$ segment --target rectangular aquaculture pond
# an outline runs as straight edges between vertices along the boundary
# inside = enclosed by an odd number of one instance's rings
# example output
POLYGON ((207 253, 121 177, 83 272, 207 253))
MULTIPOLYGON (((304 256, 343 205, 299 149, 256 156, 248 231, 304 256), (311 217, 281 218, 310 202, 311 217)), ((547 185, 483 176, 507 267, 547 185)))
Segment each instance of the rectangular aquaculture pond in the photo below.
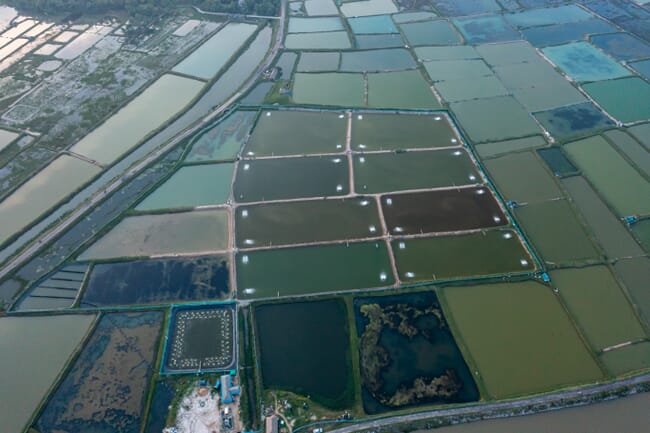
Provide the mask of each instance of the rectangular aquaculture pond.
POLYGON ((0 348, 0 383, 0 430, 7 432, 21 432, 27 428, 28 421, 55 382, 71 356, 90 328, 96 316, 75 314, 40 317, 0 317, 0 348))
POLYGON ((347 123, 347 117, 343 113, 322 111, 274 110, 263 111, 244 150, 245 156, 257 156, 306 155, 311 154, 343 152, 345 146, 347 123))
POLYGON ((354 178, 355 190, 358 194, 390 192, 392 191, 434 188, 472 184, 479 182, 480 176, 474 164, 463 148, 442 150, 375 153, 354 156, 354 178))
POLYGON ((223 163, 219 164, 206 164, 182 167, 167 180, 150 193, 143 201, 136 206, 137 211, 148 211, 164 209, 192 208, 200 206, 218 205, 226 203, 230 194, 234 165, 230 163, 223 163))
POLYGON ((241 160, 238 165, 236 179, 233 188, 233 196, 236 201, 241 203, 313 197, 324 197, 346 195, 349 191, 349 165, 346 157, 321 156, 323 157, 288 158, 241 160))
POLYGON ((208 210, 167 214, 130 216, 124 219, 79 256, 79 260, 92 260, 125 257, 139 257, 169 254, 192 253, 196 254, 224 250, 229 247, 228 213, 223 210, 208 210))
POLYGON ((270 390, 287 390, 309 398, 331 409, 349 409, 354 400, 353 373, 351 360, 348 316, 345 303, 340 299, 330 299, 313 302, 275 303, 257 306, 254 311, 258 347, 264 388, 270 390))
POLYGON ((381 236, 382 232, 376 201, 372 198, 354 198, 301 201, 238 207, 236 213, 236 240, 239 248, 266 246, 276 246, 312 242, 342 240, 381 236))
POLYGON ((160 312, 139 312, 137 313, 113 313, 104 315, 99 322, 90 339, 68 373, 50 399, 35 424, 35 428, 41 433, 55 433, 63 431, 74 433, 82 433, 90 431, 118 431, 122 433, 140 433, 146 394, 153 371, 164 314, 160 312))
POLYGON ((434 291, 403 295, 354 299, 354 310, 359 342, 359 362, 362 390, 362 399, 365 412, 371 414, 427 404, 455 403, 479 400, 479 393, 471 373, 454 339, 434 291))
POLYGON ((360 151, 389 150, 446 147, 459 145, 459 139, 447 116, 442 114, 422 115, 403 115, 372 113, 352 114, 351 149, 360 151))
POLYGON ((404 235, 437 232, 449 232, 498 226, 507 224, 508 220, 490 190, 485 187, 470 187, 472 188, 452 189, 401 194, 389 194, 381 197, 381 204, 388 231, 393 235, 404 235))
POLYGON ((475 376, 483 384, 488 394, 486 398, 497 399, 554 390, 562 387, 599 381, 605 377, 573 326, 568 316, 549 287, 531 281, 516 283, 506 283, 474 286, 446 287, 440 292, 443 309, 458 341, 478 372, 475 376))
POLYGON ((186 161, 191 162, 213 161, 233 159, 236 157, 248 136, 249 132, 257 116, 257 111, 236 111, 214 125, 203 130, 191 141, 192 146, 186 157, 186 161))
POLYGON ((395 282, 386 245, 383 240, 357 243, 343 243, 331 245, 276 249, 242 252, 236 255, 238 299, 270 298, 359 289, 390 286, 395 282))
POLYGON ((509 229, 498 229, 481 232, 452 236, 406 239, 393 239, 392 244, 400 279, 404 284, 420 282, 487 276, 502 274, 515 274, 534 271, 536 267, 530 255, 515 232, 509 229))
POLYGON ((218 371, 228 371, 236 367, 236 348, 235 321, 236 309, 235 304, 224 304, 215 306, 206 305, 174 308, 171 314, 170 325, 168 330, 162 372, 167 373, 218 371))
POLYGON ((230 292, 230 269, 228 256, 212 255, 199 257, 147 260, 99 264, 94 265, 81 300, 81 307, 90 307, 120 305, 170 303, 185 301, 213 300, 226 298, 230 292))

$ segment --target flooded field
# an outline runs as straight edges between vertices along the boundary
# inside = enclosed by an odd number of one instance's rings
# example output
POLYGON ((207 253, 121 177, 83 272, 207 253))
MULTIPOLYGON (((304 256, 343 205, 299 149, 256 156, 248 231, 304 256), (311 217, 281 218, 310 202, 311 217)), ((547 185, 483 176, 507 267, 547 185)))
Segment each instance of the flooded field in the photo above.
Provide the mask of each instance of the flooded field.
POLYGON ((352 115, 351 144, 352 150, 364 151, 427 148, 454 146, 459 143, 459 139, 446 116, 436 115, 406 115, 398 116, 386 114, 370 113, 352 115))
POLYGON ((57 203, 70 195, 100 172, 99 168, 82 160, 65 155, 59 157, 16 190, 0 203, 0 218, 3 222, 0 226, 0 243, 4 242, 18 232, 26 228, 45 212, 57 203))
POLYGON ((53 385, 64 366, 82 340, 95 319, 94 315, 63 315, 46 317, 0 317, 0 345, 3 349, 0 353, 0 380, 3 384, 0 388, 0 430, 8 432, 20 432, 25 429, 32 415, 53 385))
POLYGON ((309 104, 356 107, 365 105, 364 96, 364 82, 362 74, 344 73, 324 73, 314 74, 298 73, 294 75, 293 92, 293 101, 299 104, 309 104))
POLYGON ((301 33, 289 34, 285 39, 285 45, 287 49, 329 49, 333 50, 342 49, 348 49, 352 47, 349 37, 346 31, 332 31, 334 32, 312 33, 301 33))
POLYGON ((604 266, 599 266, 580 269, 570 269, 554 271, 550 273, 552 284, 559 289, 559 294, 566 304, 570 313, 576 320, 580 328, 593 348, 597 351, 626 342, 646 338, 645 331, 637 319, 631 306, 610 271, 604 266))
POLYGON ((335 409, 349 408, 353 402, 354 394, 352 387, 352 373, 348 316, 344 302, 339 299, 320 301, 262 305, 255 308, 255 318, 263 385, 267 389, 289 390, 308 397, 328 407, 335 409))
POLYGON ((192 146, 186 157, 186 162, 219 161, 233 159, 236 157, 248 136, 257 115, 257 111, 236 111, 215 125, 199 135, 197 139, 192 142, 192 146))
POLYGON ((373 15, 390 14, 397 12, 397 8, 391 0, 360 0, 362 1, 348 2, 344 3, 340 8, 342 14, 346 17, 369 16, 373 15))
POLYGON ((4 130, 5 129, 0 129, 0 151, 1 151, 10 145, 13 141, 19 137, 19 134, 12 131, 4 130))
POLYGON ((650 214, 650 201, 644 199, 650 196, 650 183, 645 179, 618 154, 606 140, 600 136, 596 136, 564 145, 564 148, 570 157, 582 171, 583 174, 613 207, 620 217, 631 215, 650 214))
POLYGON ((298 72, 320 72, 337 71, 339 68, 340 58, 341 56, 339 52, 302 52, 300 56, 300 60, 297 67, 298 72))
POLYGON ((650 57, 650 45, 627 33, 610 33, 612 34, 594 35, 590 37, 590 42, 594 45, 602 50, 609 55, 620 61, 621 60, 628 61, 650 57))
POLYGON ((534 202, 550 200, 562 197, 562 193, 550 174, 539 159, 531 152, 509 154, 498 158, 487 160, 484 164, 501 193, 506 199, 521 202, 534 202))
POLYGON ((500 97, 481 99, 473 101, 464 101, 451 104, 451 109, 455 114, 471 140, 477 143, 488 141, 496 141, 533 135, 540 133, 540 129, 533 119, 515 99, 509 96, 500 96, 500 97), (485 117, 486 112, 496 113, 489 118, 485 117))
POLYGON ((647 252, 650 252, 650 219, 643 219, 632 225, 632 231, 635 236, 640 243, 647 252))
POLYGON ((539 149, 538 148, 537 153, 556 177, 566 177, 579 174, 577 167, 571 163, 559 147, 549 147, 551 148, 539 149))
POLYGON ((121 313, 107 314, 102 317, 91 337, 65 378, 51 398, 35 424, 40 433, 103 431, 117 431, 125 433, 137 433, 141 428, 143 405, 151 376, 163 318, 163 312, 145 312, 143 313, 121 313))
POLYGON ((623 224, 611 211, 584 178, 575 176, 561 180, 563 185, 587 222, 605 253, 610 258, 618 258, 643 255, 643 251, 635 241, 623 224))
POLYGON ((217 33, 199 47, 180 63, 172 69, 172 71, 205 79, 210 79, 214 76, 228 63, 231 58, 240 48, 249 37, 251 37, 257 28, 257 26, 244 23, 229 23, 217 33))
POLYGON ((532 432, 542 426, 555 433, 575 433, 576 426, 580 426, 581 433, 600 433, 604 432, 631 433, 637 433, 645 428, 648 422, 647 407, 650 402, 650 394, 640 394, 612 401, 599 403, 583 407, 566 409, 540 414, 530 415, 497 420, 490 420, 436 429, 435 433, 511 433, 532 432))
POLYGON ((266 246, 277 246, 312 242, 342 240, 349 240, 368 237, 381 236, 382 232, 376 201, 373 199, 359 198, 319 200, 257 205, 238 208, 236 214, 236 234, 237 244, 240 248, 266 246))
POLYGON ((121 305, 172 303, 184 301, 214 300, 223 299, 230 295, 230 271, 229 258, 225 256, 213 255, 206 257, 149 260, 100 264, 94 264, 80 303, 80 307, 89 307, 121 305))
POLYGON ((354 163, 355 191, 360 194, 367 193, 378 193, 405 190, 431 188, 471 184, 476 182, 480 176, 467 153, 460 149, 454 150, 422 151, 415 151, 396 153, 377 153, 354 156, 354 163))
POLYGON ((619 130, 613 130, 605 133, 604 136, 612 142, 616 148, 628 157, 629 161, 639 169, 643 173, 650 176, 650 153, 644 146, 634 139, 628 134, 619 130))
POLYGON ((603 374, 578 335, 571 322, 550 288, 533 282, 473 286, 444 288, 441 292, 441 302, 456 338, 465 349, 465 356, 469 357, 479 374, 475 376, 483 385, 487 392, 486 398, 495 399, 547 391, 565 386, 597 381, 603 378, 603 374))
POLYGON ((356 298, 354 302, 359 346, 359 359, 362 387, 362 397, 365 412, 371 414, 379 413, 394 409, 426 404, 454 403, 478 400, 479 394, 471 374, 450 331, 436 296, 432 291, 408 295, 366 298, 356 298))
POLYGON ((587 42, 582 41, 568 44, 544 48, 543 53, 556 65, 575 80, 580 82, 606 80, 618 78, 631 75, 629 71, 609 57, 587 42))
POLYGON ((230 163, 199 165, 182 167, 136 206, 137 211, 149 211, 163 209, 191 208, 201 206, 224 204, 229 198, 234 165, 230 163))
POLYGON ((491 192, 486 187, 474 187, 470 188, 387 195, 381 197, 382 210, 388 230, 392 235, 460 231, 504 225, 509 222, 491 192))
POLYGON ((459 18, 453 20, 454 24, 464 37, 466 43, 471 44, 519 40, 521 35, 502 17, 498 15, 486 15, 488 16, 459 18))
POLYGON ((361 17, 347 19, 353 33, 358 34, 394 34, 399 33, 397 28, 393 22, 390 15, 377 15, 373 16, 361 17))
POLYGON ((400 277, 403 283, 408 283, 465 278, 503 274, 530 272, 535 269, 535 265, 529 253, 523 246, 516 233, 511 230, 493 230, 482 232, 452 236, 393 240, 392 245, 400 277))
POLYGON ((343 25, 339 17, 323 17, 309 18, 293 17, 289 20, 288 31, 290 33, 305 33, 320 32, 343 31, 344 29, 343 25))
POLYGON ((547 264, 551 266, 561 264, 573 264, 594 261, 600 258, 600 254, 591 241, 585 229, 579 221, 568 201, 564 200, 556 200, 526 205, 515 209, 515 215, 520 222, 526 234, 547 264))
POLYGON ((156 129, 184 108, 199 92, 203 86, 202 82, 170 74, 166 74, 157 80, 142 93, 112 116, 96 129, 72 147, 71 151, 104 164, 111 164, 126 152, 130 150, 150 133, 156 129), (158 107, 151 111, 150 107, 158 107))
POLYGON ((323 112, 295 111, 263 111, 244 150, 245 156, 256 156, 303 155, 323 153, 335 153, 343 151, 345 146, 347 119, 344 115, 334 112, 323 112))
POLYGON ((650 119, 650 107, 645 103, 650 97, 650 83, 638 77, 620 79, 584 84, 585 91, 605 110, 616 119, 622 122, 626 123, 650 119))
POLYGON ((220 210, 190 212, 155 215, 145 215, 128 217, 124 219, 79 256, 79 260, 97 260, 122 257, 137 257, 176 254, 196 254, 227 249, 229 244, 228 225, 228 215, 226 211, 220 210))
POLYGON ((235 305, 221 305, 216 306, 181 307, 173 309, 170 325, 163 369, 167 372, 228 371, 236 365, 235 332, 235 305))
POLYGON ((394 279, 386 245, 383 240, 359 243, 345 243, 330 245, 244 252, 237 254, 236 259, 237 265, 238 299, 270 298, 357 289, 392 286, 394 279))
POLYGON ((403 47, 405 43, 400 34, 369 34, 367 35, 357 35, 355 36, 357 48, 362 49, 391 48, 403 47))
POLYGON ((16 302, 12 308, 17 311, 42 310, 65 308, 71 307, 76 301, 78 294, 84 283, 88 269, 87 265, 74 264, 60 268, 60 270, 31 288, 23 296, 20 300, 16 302))
POLYGON ((483 143, 476 146, 476 151, 482 158, 489 158, 513 152, 546 146, 546 142, 542 136, 536 135, 538 136, 534 136, 518 139, 483 143))
POLYGON ((527 28, 521 30, 523 37, 534 46, 539 47, 564 44, 570 42, 584 40, 590 34, 606 33, 615 32, 617 28, 600 18, 592 18, 590 19, 574 23, 553 24, 547 26, 527 28))
POLYGON ((584 102, 576 104, 569 105, 535 113, 534 116, 549 133, 557 140, 564 140, 583 135, 600 131, 614 126, 614 122, 597 108, 592 102, 584 102))
POLYGON ((375 108, 413 109, 434 110, 442 107, 434 95, 429 85, 418 70, 407 70, 407 71, 371 73, 367 75, 368 96, 367 106, 375 108))
POLYGON ((650 342, 644 341, 606 352, 600 355, 601 360, 613 376, 622 376, 628 374, 650 369, 650 342))
POLYGON ((349 177, 347 160, 339 157, 324 157, 286 158, 251 160, 241 160, 238 166, 236 178, 233 188, 234 199, 239 202, 252 202, 311 197, 346 195, 349 189, 349 177))
POLYGON ((347 72, 389 71, 394 71, 408 69, 414 69, 416 65, 415 61, 407 49, 400 48, 385 49, 364 51, 344 52, 341 55, 341 61, 340 70, 347 72))
POLYGON ((436 20, 432 21, 423 21, 399 25, 411 46, 433 45, 453 45, 461 42, 459 34, 449 22, 445 20, 436 20))

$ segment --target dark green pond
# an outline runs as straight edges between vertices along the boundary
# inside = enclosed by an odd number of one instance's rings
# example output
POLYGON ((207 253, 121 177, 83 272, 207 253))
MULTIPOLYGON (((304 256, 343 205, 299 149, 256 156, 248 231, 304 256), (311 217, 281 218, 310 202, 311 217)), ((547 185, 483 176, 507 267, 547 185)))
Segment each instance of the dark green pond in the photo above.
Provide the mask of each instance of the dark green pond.
POLYGON ((264 388, 269 389, 285 389, 307 396, 333 409, 342 409, 350 406, 353 400, 351 359, 349 349, 349 327, 345 305, 342 300, 333 299, 324 301, 261 305, 255 309, 255 317, 264 388))

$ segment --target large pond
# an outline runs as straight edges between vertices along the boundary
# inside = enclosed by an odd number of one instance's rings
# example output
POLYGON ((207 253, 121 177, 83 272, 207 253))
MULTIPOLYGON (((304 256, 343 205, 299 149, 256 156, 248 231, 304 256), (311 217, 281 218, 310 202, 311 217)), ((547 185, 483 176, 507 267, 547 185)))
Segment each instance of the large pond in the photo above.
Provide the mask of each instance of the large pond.
POLYGON ((358 298, 354 300, 356 325, 359 341, 359 360, 364 410, 371 414, 417 405, 440 403, 454 403, 478 400, 479 394, 473 378, 454 340, 436 296, 432 291, 407 295, 367 298, 358 298))
POLYGON ((263 382, 265 389, 280 389, 289 390, 310 397, 314 400, 331 408, 342 409, 350 407, 354 397, 352 386, 352 367, 351 363, 348 316, 344 302, 338 299, 324 301, 261 305, 255 309, 255 318, 263 382))

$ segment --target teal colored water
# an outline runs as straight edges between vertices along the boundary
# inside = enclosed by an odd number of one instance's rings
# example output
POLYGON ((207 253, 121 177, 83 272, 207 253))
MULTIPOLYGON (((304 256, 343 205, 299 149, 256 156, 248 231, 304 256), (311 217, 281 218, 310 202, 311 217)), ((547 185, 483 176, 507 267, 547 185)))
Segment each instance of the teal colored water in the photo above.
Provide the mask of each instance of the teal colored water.
POLYGON ((618 120, 624 123, 650 119, 650 83, 638 77, 631 77, 617 80, 612 80, 599 82, 589 83, 584 86, 585 91, 603 108, 611 115, 618 120))
POLYGON ((367 51, 342 52, 341 71, 352 72, 375 71, 391 71, 409 69, 417 67, 415 61, 407 49, 399 48, 367 51))
POLYGON ((631 60, 642 59, 650 57, 650 45, 627 33, 611 33, 613 34, 594 35, 590 37, 591 43, 602 50, 606 53, 618 60, 623 60, 627 61, 631 60))
POLYGON ((636 70, 640 75, 649 80, 650 80, 650 60, 642 60, 644 61, 633 62, 629 63, 629 67, 630 66, 636 70))
POLYGON ((304 33, 325 32, 345 30, 339 17, 317 17, 313 18, 291 17, 289 20, 288 33, 304 33))
POLYGON ((437 20, 433 21, 426 21, 409 23, 399 25, 410 44, 414 46, 423 45, 452 45, 460 43, 460 39, 459 35, 448 21, 444 20, 437 20))
POLYGON ((348 22, 352 30, 355 34, 383 34, 398 33, 398 29, 393 22, 390 15, 378 15, 376 16, 348 18, 348 22))
POLYGON ((370 34, 368 35, 356 35, 356 44, 357 48, 362 49, 387 48, 401 47, 405 44, 400 34, 370 34))
POLYGON ((614 32, 618 29, 612 25, 598 18, 592 18, 588 20, 574 23, 560 24, 529 28, 521 30, 523 37, 533 45, 539 47, 562 44, 575 41, 584 40, 586 35, 593 34, 614 32))
POLYGON ((578 6, 572 4, 558 7, 539 9, 527 10, 511 14, 504 15, 505 19, 511 24, 518 27, 529 27, 559 24, 571 23, 588 20, 594 17, 594 16, 578 6))
POLYGON ((609 57, 587 42, 582 41, 558 46, 547 47, 542 50, 545 55, 568 75, 578 81, 597 81, 618 78, 630 75, 629 71, 609 57))
POLYGON ((518 40, 520 39, 520 34, 508 23, 500 15, 494 15, 475 18, 467 18, 455 19, 452 21, 464 37, 466 42, 473 44, 492 42, 518 40))
POLYGON ((221 204, 225 203, 229 196, 234 164, 230 163, 201 165, 182 167, 171 177, 144 199, 135 209, 141 211, 148 211, 162 209, 170 209, 201 206, 221 204))

